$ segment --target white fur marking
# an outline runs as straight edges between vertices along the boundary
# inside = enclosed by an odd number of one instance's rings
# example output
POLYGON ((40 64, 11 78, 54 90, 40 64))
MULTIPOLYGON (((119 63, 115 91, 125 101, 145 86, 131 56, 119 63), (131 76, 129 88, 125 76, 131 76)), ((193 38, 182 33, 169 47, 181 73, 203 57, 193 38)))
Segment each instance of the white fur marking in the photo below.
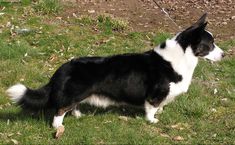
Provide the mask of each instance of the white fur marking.
POLYGON ((81 103, 87 103, 91 105, 98 106, 96 107, 101 107, 105 108, 111 105, 115 105, 117 103, 108 98, 103 96, 93 95, 91 95, 91 96, 82 101, 81 103))
POLYGON ((156 113, 159 114, 161 114, 163 111, 163 107, 160 107, 160 105, 156 113))
POLYGON ((215 43, 214 46, 215 46, 213 51, 209 52, 209 54, 203 57, 206 58, 213 61, 218 61, 222 59, 223 52, 222 49, 220 49, 215 43))
POLYGON ((10 95, 11 100, 15 103, 17 103, 21 100, 25 93, 27 89, 24 85, 20 84, 17 84, 13 86, 8 89, 7 89, 6 93, 7 93, 9 97, 10 95))
POLYGON ((158 119, 154 117, 159 108, 157 107, 152 106, 149 102, 146 101, 144 107, 145 105, 146 119, 151 123, 157 123, 159 120, 158 119))
POLYGON ((194 54, 191 47, 187 47, 184 53, 183 49, 175 40, 175 38, 170 39, 172 40, 166 40, 166 47, 163 49, 159 49, 159 46, 153 50, 157 53, 163 57, 166 60, 170 62, 174 70, 175 71, 179 74, 182 75, 183 80, 177 83, 171 82, 170 85, 170 90, 168 95, 164 101, 158 106, 161 107, 162 107, 175 99, 176 96, 182 93, 186 93, 191 82, 192 76, 195 68, 198 62, 198 59, 194 54))
POLYGON ((82 115, 83 114, 79 111, 81 110, 75 109, 72 111, 72 115, 76 117, 76 118, 80 118, 82 115))
POLYGON ((54 116, 54 117, 53 121, 52 126, 57 129, 59 127, 64 125, 62 125, 64 117, 66 113, 62 114, 64 115, 58 116, 54 116))

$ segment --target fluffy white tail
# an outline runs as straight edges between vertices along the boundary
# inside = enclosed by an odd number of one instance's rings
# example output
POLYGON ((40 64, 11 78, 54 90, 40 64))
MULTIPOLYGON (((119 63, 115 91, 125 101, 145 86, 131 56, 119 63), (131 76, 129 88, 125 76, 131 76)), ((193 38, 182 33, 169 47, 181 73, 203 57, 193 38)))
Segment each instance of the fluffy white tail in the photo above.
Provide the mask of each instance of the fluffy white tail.
POLYGON ((27 89, 24 85, 20 84, 17 84, 13 86, 8 89, 7 90, 6 92, 10 98, 14 103, 18 103, 23 97, 25 94, 27 90, 27 89))

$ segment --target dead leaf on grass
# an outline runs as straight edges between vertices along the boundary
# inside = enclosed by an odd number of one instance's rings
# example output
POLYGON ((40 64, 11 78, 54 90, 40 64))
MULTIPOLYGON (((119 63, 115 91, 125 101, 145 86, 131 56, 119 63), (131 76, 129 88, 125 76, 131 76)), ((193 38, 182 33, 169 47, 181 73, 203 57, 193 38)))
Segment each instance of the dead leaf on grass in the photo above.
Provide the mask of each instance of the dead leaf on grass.
POLYGON ((14 135, 14 133, 10 133, 6 136, 10 137, 14 135))
POLYGON ((170 137, 168 134, 164 133, 160 133, 160 136, 167 138, 171 138, 170 137))
POLYGON ((113 122, 109 120, 108 120, 104 122, 104 124, 113 122))
POLYGON ((214 91, 214 95, 217 94, 218 91, 215 87, 214 91))
POLYGON ((13 145, 18 145, 19 143, 17 140, 13 139, 10 140, 15 144, 13 145))
POLYGON ((118 118, 121 120, 128 121, 128 118, 125 116, 119 116, 118 118))
POLYGON ((174 138, 173 136, 173 140, 178 141, 183 141, 185 139, 183 137, 179 136, 175 136, 174 138))
POLYGON ((88 10, 88 13, 92 13, 91 14, 96 12, 94 11, 96 10, 88 10))
POLYGON ((19 132, 15 133, 18 135, 23 135, 19 132))
POLYGON ((175 129, 182 130, 185 128, 181 126, 185 126, 183 124, 179 123, 178 123, 174 125, 171 125, 171 128, 175 129))

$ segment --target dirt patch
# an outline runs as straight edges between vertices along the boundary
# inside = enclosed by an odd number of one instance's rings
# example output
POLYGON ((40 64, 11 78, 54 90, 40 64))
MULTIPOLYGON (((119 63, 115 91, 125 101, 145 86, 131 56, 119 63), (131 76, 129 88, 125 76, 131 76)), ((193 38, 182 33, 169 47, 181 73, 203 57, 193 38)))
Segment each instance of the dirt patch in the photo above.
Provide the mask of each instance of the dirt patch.
MULTIPOLYGON (((73 13, 77 15, 88 15, 94 17, 102 14, 106 14, 111 15, 115 17, 121 18, 128 21, 133 31, 166 31, 171 33, 175 33, 181 30, 168 18, 154 2, 153 0, 92 0, 63 0, 63 2, 69 7, 64 9, 63 17, 73 16, 73 13)), ((221 40, 234 39, 235 25, 235 0, 187 0, 183 1, 179 0, 162 0, 160 1, 156 0, 158 4, 168 12, 170 16, 177 24, 183 28, 187 27, 198 19, 203 13, 208 12, 208 20, 209 24, 208 29, 214 34, 217 39, 221 40)))

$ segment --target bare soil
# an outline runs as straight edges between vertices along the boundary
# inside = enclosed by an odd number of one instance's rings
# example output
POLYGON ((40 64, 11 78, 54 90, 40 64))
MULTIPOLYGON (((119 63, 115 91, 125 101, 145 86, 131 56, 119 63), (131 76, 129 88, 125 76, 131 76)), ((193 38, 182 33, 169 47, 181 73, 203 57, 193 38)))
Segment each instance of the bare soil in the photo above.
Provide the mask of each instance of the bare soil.
POLYGON ((63 17, 73 16, 74 14, 78 16, 81 15, 86 15, 90 16, 95 17, 102 14, 107 14, 128 21, 132 31, 164 31, 172 33, 175 33, 189 26, 199 18, 203 14, 206 12, 208 13, 208 30, 212 32, 218 40, 226 40, 235 38, 235 1, 233 0, 171 0, 160 0, 162 1, 155 0, 158 4, 158 5, 152 0, 63 0, 63 4, 64 3, 70 7, 64 9, 63 17), (168 13, 172 20, 162 11, 162 8, 168 13), (177 24, 176 26, 174 22, 177 24))

